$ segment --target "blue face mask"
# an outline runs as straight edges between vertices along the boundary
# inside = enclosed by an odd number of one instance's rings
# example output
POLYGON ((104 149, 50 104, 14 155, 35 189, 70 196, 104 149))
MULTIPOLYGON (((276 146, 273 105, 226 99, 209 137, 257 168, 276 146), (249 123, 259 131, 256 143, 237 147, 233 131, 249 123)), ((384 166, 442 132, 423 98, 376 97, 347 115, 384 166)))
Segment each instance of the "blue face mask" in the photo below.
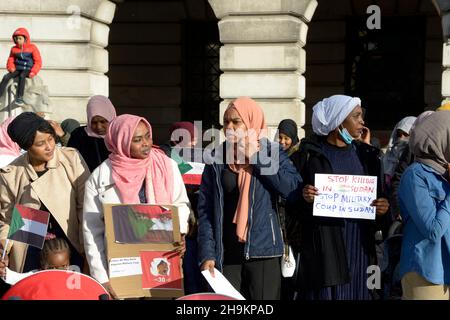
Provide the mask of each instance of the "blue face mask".
POLYGON ((341 129, 343 130, 339 129, 339 132, 340 136, 345 143, 349 145, 351 144, 354 139, 349 133, 346 128, 341 129))

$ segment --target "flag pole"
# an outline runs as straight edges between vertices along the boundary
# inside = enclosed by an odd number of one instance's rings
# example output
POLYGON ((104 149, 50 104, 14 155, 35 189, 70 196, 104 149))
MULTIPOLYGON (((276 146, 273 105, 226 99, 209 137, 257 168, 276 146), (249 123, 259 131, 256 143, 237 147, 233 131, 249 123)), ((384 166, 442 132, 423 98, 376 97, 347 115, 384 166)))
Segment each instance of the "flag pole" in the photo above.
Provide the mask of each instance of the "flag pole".
POLYGON ((7 249, 9 243, 9 239, 7 238, 5 243, 5 247, 3 248, 2 259, 1 257, 2 262, 4 260, 6 255, 7 249))

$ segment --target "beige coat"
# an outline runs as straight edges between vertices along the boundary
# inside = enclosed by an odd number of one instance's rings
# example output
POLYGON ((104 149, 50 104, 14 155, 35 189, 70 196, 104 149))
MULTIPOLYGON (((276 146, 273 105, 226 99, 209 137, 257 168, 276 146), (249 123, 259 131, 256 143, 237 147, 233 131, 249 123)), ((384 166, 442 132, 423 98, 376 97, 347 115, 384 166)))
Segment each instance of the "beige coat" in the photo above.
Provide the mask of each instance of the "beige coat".
MULTIPOLYGON (((84 191, 85 183, 90 174, 88 167, 76 149, 70 148, 57 148, 53 158, 47 164, 48 171, 39 178, 30 163, 27 152, 8 165, 0 170, 0 240, 3 246, 7 236, 13 208, 15 204, 21 204, 32 208, 39 209, 42 202, 53 216, 79 253, 84 253, 84 247, 82 233, 82 220, 84 191)), ((9 267, 16 272, 22 272, 28 246, 22 243, 9 241, 13 246, 8 245, 9 253, 9 267)))

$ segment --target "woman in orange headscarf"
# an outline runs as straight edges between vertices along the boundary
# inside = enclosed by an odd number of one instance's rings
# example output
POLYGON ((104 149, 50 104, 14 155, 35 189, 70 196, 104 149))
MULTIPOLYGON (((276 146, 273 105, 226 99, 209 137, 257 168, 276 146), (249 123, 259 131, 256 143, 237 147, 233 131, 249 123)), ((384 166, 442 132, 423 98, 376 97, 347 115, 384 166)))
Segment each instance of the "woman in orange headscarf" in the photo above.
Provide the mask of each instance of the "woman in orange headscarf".
POLYGON ((209 270, 214 275, 214 268, 218 268, 239 292, 249 299, 279 299, 281 282, 280 261, 283 251, 283 243, 278 214, 276 210, 276 200, 279 195, 286 199, 295 194, 301 183, 300 177, 279 145, 264 138, 265 128, 264 114, 256 102, 249 98, 239 98, 231 102, 224 115, 224 128, 227 139, 215 152, 213 163, 206 165, 202 178, 198 207, 199 222, 198 227, 199 260, 202 270, 209 270))

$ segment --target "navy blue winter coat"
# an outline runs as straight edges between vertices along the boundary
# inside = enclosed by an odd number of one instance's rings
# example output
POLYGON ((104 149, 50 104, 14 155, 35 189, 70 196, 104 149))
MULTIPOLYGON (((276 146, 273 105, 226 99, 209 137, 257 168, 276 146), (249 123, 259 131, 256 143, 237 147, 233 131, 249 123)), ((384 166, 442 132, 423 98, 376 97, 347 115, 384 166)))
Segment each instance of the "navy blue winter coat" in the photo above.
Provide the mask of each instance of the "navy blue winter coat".
MULTIPOLYGON (((279 155, 278 168, 274 174, 262 174, 262 170, 269 165, 263 165, 259 152, 257 163, 253 165, 253 170, 250 190, 248 226, 247 240, 244 247, 245 259, 258 258, 281 257, 283 252, 283 240, 276 203, 279 196, 287 200, 297 196, 302 187, 302 180, 289 158, 279 145, 266 139, 262 139, 260 143, 274 163, 279 155)), ((221 181, 222 172, 226 165, 214 163, 205 166, 201 183, 198 204, 198 233, 199 265, 208 260, 214 260, 217 269, 222 270, 223 258, 223 244, 222 239, 223 223, 224 193, 221 181)), ((217 150, 225 150, 225 144, 217 150)), ((216 159, 222 157, 216 155, 216 159)))

